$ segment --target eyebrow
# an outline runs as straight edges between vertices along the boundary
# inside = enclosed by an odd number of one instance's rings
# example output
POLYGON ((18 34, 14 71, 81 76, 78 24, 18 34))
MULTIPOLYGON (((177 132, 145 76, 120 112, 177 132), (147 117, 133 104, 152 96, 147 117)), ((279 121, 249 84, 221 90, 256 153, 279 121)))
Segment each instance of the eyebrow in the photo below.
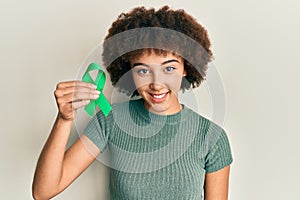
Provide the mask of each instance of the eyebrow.
MULTIPOLYGON (((163 65, 164 65, 168 63, 175 62, 179 63, 179 61, 174 59, 170 60, 168 60, 163 62, 163 63, 160 64, 163 65)), ((134 63, 132 67, 132 68, 136 66, 143 65, 141 66, 151 67, 147 64, 143 63, 134 63)))

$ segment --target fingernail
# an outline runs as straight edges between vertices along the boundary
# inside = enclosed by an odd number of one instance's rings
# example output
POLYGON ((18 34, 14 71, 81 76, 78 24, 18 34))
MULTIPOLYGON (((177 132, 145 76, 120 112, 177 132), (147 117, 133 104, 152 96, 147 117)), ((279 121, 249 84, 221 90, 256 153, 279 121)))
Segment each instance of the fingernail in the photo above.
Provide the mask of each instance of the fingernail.
POLYGON ((96 94, 100 94, 100 91, 96 90, 93 92, 96 94))

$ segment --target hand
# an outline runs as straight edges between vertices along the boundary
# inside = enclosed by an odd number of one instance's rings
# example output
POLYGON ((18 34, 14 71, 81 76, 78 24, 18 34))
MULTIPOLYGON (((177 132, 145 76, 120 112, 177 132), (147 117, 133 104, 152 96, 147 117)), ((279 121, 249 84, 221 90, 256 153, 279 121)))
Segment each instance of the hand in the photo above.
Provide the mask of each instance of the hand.
POLYGON ((91 99, 97 99, 99 96, 100 92, 96 90, 96 85, 93 84, 80 81, 70 81, 66 82, 61 82, 57 84, 56 89, 54 93, 59 111, 59 117, 65 120, 71 121, 74 120, 76 111, 79 108, 83 107, 89 103, 91 99))

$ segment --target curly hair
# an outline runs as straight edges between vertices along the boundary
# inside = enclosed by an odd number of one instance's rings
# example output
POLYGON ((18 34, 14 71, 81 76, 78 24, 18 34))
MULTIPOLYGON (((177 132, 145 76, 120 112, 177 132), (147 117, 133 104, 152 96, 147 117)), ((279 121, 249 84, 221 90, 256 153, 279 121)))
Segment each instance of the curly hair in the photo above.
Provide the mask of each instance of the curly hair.
POLYGON ((185 80, 182 81, 181 88, 183 90, 198 87, 205 78, 207 69, 207 65, 212 59, 212 53, 210 49, 211 44, 206 29, 201 25, 190 15, 181 9, 177 10, 170 9, 167 5, 156 11, 154 8, 147 9, 144 7, 137 7, 127 13, 122 13, 118 16, 117 20, 113 22, 104 41, 102 57, 104 64, 107 68, 113 85, 120 91, 133 96, 138 94, 135 88, 131 73, 127 73, 131 70, 130 60, 139 57, 146 51, 153 51, 159 55, 171 52, 182 57, 184 61, 184 68, 186 72, 185 80), (109 42, 110 39, 119 34, 140 28, 148 28, 151 27, 155 27, 173 31, 181 34, 174 36, 163 34, 149 34, 147 31, 142 34, 135 35, 134 38, 128 36, 117 43, 119 44, 109 42), (128 51, 128 47, 137 43, 147 43, 150 48, 137 48, 132 48, 132 51, 128 51), (201 48, 191 48, 191 43, 187 44, 186 37, 191 39, 197 43, 201 48), (151 47, 161 46, 162 43, 164 48, 153 48, 151 47), (120 78, 126 74, 126 79, 120 78))

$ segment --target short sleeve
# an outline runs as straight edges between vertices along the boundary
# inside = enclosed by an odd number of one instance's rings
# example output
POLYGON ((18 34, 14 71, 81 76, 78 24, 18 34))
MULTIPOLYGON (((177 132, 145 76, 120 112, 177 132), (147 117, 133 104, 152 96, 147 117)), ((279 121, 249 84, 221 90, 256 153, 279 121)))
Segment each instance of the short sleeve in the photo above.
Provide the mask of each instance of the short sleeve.
POLYGON ((231 149, 228 138, 226 133, 223 129, 219 128, 221 129, 215 129, 217 130, 217 134, 213 134, 215 138, 216 139, 214 139, 210 141, 215 141, 214 143, 208 151, 208 152, 205 158, 205 167, 206 173, 217 171, 229 165, 233 162, 233 159, 231 149))
POLYGON ((110 133, 112 128, 112 124, 110 122, 111 115, 109 114, 106 118, 100 110, 96 115, 93 116, 84 130, 84 134, 99 148, 101 152, 105 152, 104 151, 107 146, 107 145, 109 138, 110 133))

